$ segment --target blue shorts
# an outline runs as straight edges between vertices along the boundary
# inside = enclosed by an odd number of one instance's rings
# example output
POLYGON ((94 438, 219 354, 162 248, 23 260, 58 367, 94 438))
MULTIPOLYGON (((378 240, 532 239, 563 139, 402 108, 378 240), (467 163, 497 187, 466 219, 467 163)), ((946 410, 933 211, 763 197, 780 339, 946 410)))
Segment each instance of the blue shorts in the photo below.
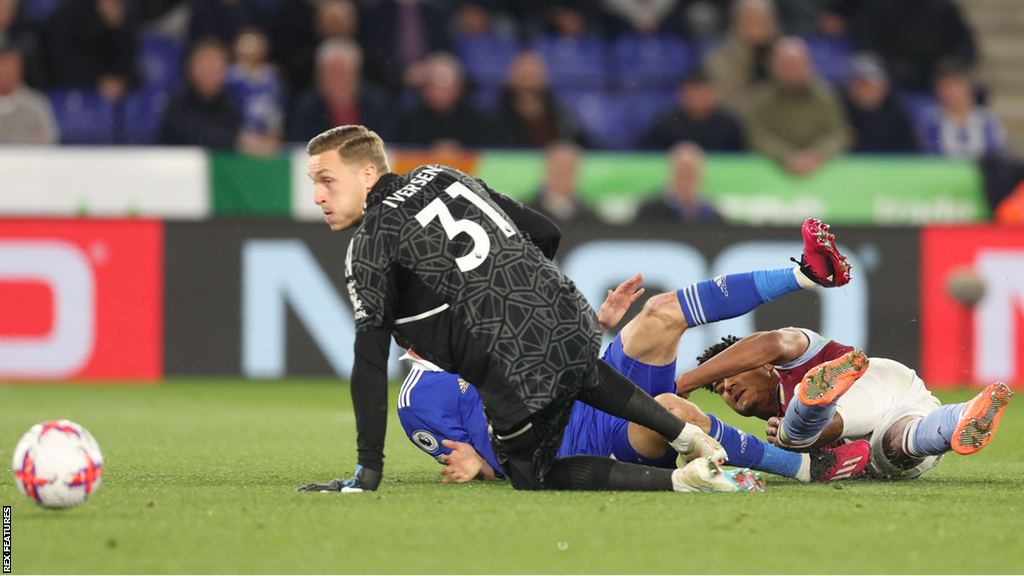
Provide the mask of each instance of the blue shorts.
POLYGON ((674 359, 670 364, 662 366, 656 366, 643 363, 627 356, 624 352, 620 334, 618 335, 605 351, 602 359, 617 371, 625 376, 635 384, 653 397, 663 393, 676 393, 675 378, 676 363, 674 359))
MULTIPOLYGON (((673 451, 660 458, 654 459, 645 458, 636 452, 629 443, 627 430, 629 422, 602 412, 577 401, 573 408, 570 421, 565 430, 565 437, 557 456, 564 456, 584 454, 615 457, 618 461, 670 468, 674 468, 677 454, 673 451)), ((652 396, 667 392, 675 393, 675 361, 665 366, 648 365, 626 356, 622 346, 621 337, 617 335, 602 357, 606 362, 652 396)))

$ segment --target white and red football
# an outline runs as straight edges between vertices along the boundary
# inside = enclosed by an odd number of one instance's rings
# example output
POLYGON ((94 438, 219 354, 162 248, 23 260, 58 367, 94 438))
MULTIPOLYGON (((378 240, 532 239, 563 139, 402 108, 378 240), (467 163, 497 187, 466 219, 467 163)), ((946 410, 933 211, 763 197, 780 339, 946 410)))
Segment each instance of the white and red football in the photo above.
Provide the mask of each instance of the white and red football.
POLYGON ((72 508, 82 503, 98 489, 103 471, 103 458, 98 444, 91 434, 81 426, 68 420, 54 420, 40 423, 29 429, 18 443, 14 451, 12 466, 16 485, 21 493, 40 506, 47 508, 72 508))

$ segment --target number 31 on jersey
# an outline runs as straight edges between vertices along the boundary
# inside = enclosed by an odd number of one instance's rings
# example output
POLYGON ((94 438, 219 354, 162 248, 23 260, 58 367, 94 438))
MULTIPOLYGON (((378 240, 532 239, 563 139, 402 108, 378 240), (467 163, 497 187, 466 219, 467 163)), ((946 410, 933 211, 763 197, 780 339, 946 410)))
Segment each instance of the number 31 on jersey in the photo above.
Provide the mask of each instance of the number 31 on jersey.
MULTIPOLYGON (((474 243, 468 254, 454 260, 462 272, 468 272, 480 266, 489 254, 490 240, 486 231, 480 224, 468 219, 455 219, 447 206, 441 198, 435 198, 415 216, 423 228, 436 218, 441 224, 449 240, 453 239, 460 233, 467 233, 474 243)), ((455 182, 446 188, 445 192, 454 199, 461 197, 467 200, 481 210, 488 218, 494 222, 507 238, 516 234, 514 227, 496 210, 481 197, 460 182, 455 182)))

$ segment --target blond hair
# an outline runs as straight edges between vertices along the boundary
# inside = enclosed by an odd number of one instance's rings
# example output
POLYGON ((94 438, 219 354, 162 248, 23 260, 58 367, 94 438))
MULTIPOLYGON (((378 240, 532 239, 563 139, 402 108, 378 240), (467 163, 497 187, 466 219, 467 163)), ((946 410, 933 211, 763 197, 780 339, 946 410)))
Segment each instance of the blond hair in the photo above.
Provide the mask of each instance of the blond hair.
POLYGON ((359 163, 375 165, 379 174, 391 173, 383 141, 377 133, 359 125, 346 125, 330 129, 313 138, 307 146, 307 152, 310 156, 320 154, 335 149, 345 164, 359 163))

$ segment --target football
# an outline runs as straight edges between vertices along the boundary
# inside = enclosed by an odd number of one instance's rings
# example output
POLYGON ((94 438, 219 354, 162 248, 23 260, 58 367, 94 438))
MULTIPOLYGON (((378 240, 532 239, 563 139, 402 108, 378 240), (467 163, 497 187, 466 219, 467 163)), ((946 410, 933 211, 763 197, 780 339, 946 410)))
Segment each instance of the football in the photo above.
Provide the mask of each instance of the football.
POLYGON ((68 420, 54 420, 36 424, 25 433, 15 447, 12 465, 16 485, 19 491, 41 507, 56 509, 70 508, 80 505, 98 489, 103 471, 103 460, 99 445, 90 433, 81 426, 68 420))

